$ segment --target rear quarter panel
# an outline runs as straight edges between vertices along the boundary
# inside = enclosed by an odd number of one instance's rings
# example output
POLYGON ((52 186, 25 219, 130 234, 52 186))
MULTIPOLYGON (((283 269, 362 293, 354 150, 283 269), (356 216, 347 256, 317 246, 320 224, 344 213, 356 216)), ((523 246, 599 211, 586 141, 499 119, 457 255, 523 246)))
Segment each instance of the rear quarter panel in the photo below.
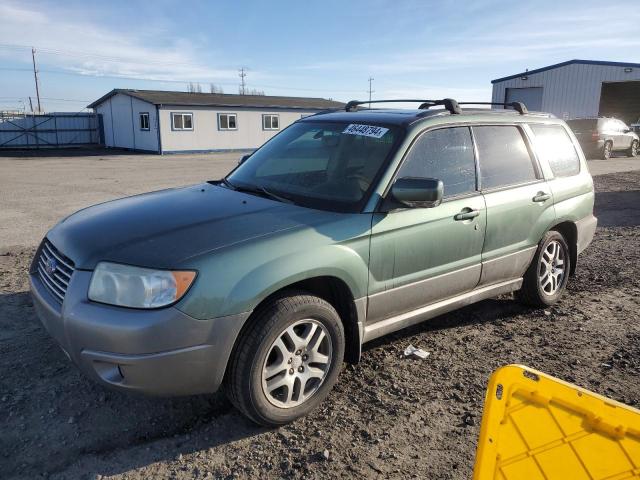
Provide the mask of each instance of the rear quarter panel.
POLYGON ((595 197, 594 192, 593 180, 589 171, 585 155, 576 137, 569 127, 565 126, 567 132, 573 143, 579 158, 580 164, 580 171, 577 175, 565 177, 555 177, 550 167, 543 159, 539 159, 541 164, 544 164, 545 175, 553 196, 557 223, 568 221, 575 222, 593 214, 594 201, 595 197))

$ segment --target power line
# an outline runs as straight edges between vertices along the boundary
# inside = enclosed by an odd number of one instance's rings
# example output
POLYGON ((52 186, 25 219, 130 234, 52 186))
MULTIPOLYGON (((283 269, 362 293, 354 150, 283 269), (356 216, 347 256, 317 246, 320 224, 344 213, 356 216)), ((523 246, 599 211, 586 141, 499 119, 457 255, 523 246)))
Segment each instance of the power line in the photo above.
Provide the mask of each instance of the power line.
MULTIPOLYGON (((88 78, 107 78, 122 79, 136 81, 148 81, 161 83, 188 84, 189 82, 200 83, 206 83, 212 81, 211 79, 190 80, 164 79, 149 77, 130 76, 118 75, 83 73, 59 70, 39 69, 39 73, 78 76, 88 78)), ((326 92, 328 89, 320 89, 293 87, 284 85, 278 85, 256 84, 255 88, 267 88, 296 91, 313 92, 326 92)), ((31 71, 31 68, 4 67, 0 67, 0 71, 31 71)), ((354 90, 332 90, 332 93, 349 94, 356 94, 362 91, 354 90)), ((214 83, 224 86, 234 86, 238 83, 214 81, 214 83)))
MULTIPOLYGON (((53 55, 84 58, 97 59, 110 62, 126 62, 138 64, 172 66, 186 66, 199 68, 202 66, 191 63, 181 62, 166 62, 140 61, 136 58, 111 56, 88 52, 78 51, 59 50, 43 47, 37 47, 38 52, 53 55)), ((27 45, 11 44, 0 44, 0 48, 13 49, 21 50, 35 48, 27 45)))

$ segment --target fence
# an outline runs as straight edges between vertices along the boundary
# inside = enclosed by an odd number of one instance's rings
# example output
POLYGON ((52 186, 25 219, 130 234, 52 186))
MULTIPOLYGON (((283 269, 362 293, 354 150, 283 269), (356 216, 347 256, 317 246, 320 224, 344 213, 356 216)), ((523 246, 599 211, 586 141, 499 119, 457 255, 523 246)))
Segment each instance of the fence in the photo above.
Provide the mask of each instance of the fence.
POLYGON ((13 112, 0 113, 0 149, 17 148, 60 148, 70 146, 86 146, 103 144, 103 132, 101 115, 93 113, 71 113, 27 114, 17 115, 13 112))

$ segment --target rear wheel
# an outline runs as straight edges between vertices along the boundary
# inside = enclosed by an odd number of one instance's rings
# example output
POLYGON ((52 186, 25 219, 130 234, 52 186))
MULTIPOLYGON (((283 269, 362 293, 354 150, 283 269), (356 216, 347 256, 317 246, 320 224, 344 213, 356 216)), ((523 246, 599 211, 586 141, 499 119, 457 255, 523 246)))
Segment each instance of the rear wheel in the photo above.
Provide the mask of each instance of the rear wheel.
POLYGON ((637 140, 634 140, 632 143, 630 148, 628 152, 628 156, 631 157, 636 157, 638 154, 639 144, 637 140))
POLYGON ((548 231, 539 244, 538 248, 530 266, 524 276, 523 285, 518 294, 519 299, 528 304, 535 307, 545 307, 555 304, 560 298, 566 287, 570 270, 571 259, 568 246, 564 237, 557 231, 548 231))
POLYGON ((605 161, 611 158, 612 148, 612 144, 610 141, 606 141, 603 147, 602 153, 602 157, 605 161))
POLYGON ((231 401, 238 409, 255 422, 270 427, 280 426, 305 415, 317 406, 329 393, 337 379, 344 355, 345 345, 344 328, 336 311, 329 303, 322 299, 303 292, 291 292, 290 294, 273 299, 256 313, 249 328, 242 335, 232 357, 226 379, 226 391, 231 401))

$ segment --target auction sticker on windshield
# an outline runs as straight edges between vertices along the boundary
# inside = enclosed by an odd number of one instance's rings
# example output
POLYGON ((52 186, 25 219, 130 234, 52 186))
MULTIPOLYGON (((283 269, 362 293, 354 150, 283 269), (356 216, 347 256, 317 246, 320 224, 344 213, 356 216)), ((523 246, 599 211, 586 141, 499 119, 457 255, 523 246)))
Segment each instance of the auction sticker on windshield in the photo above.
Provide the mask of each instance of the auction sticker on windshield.
POLYGON ((364 136, 376 138, 381 138, 388 130, 387 128, 375 126, 358 124, 349 124, 342 133, 347 134, 364 136))

